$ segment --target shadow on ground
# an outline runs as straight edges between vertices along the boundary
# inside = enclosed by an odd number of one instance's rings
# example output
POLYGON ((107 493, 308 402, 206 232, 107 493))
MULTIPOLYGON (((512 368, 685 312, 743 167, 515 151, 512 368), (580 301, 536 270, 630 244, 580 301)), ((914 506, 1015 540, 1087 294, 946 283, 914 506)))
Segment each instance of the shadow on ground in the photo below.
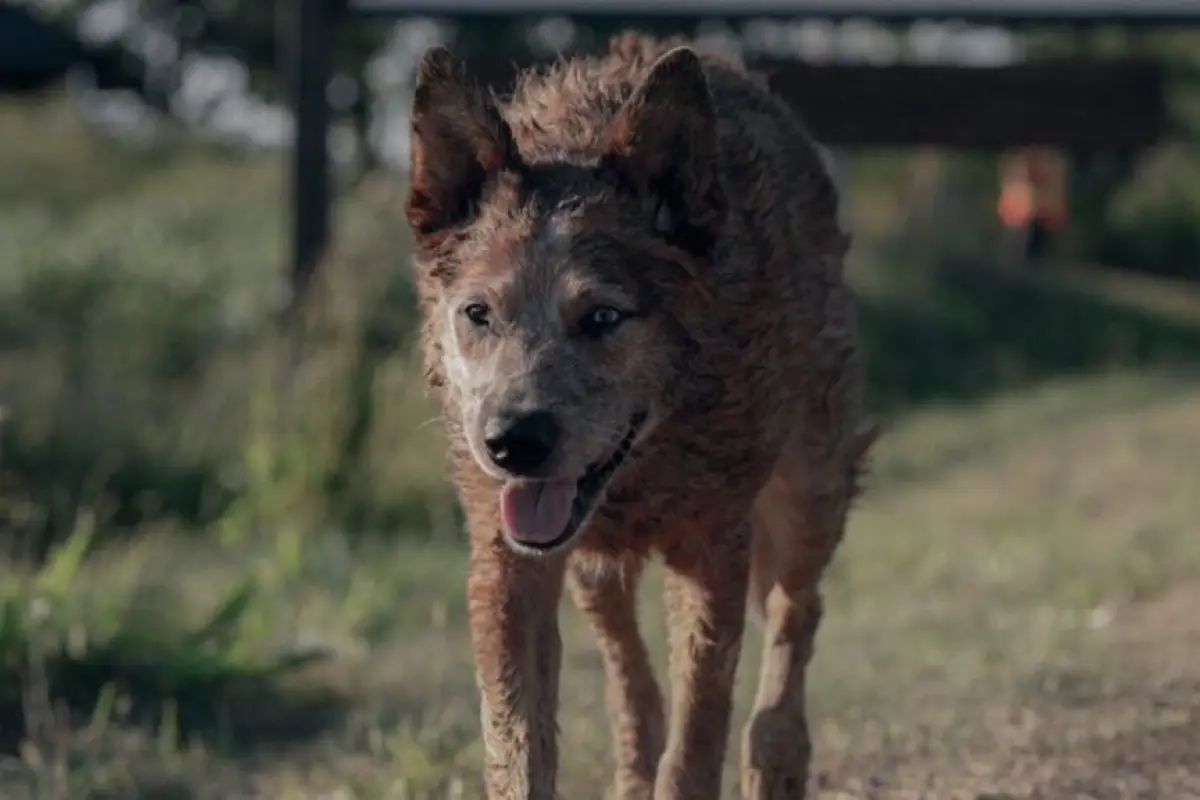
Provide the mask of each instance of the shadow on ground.
POLYGON ((1051 266, 1045 274, 1023 273, 947 262, 913 278, 909 287, 894 293, 864 293, 860 298, 860 321, 868 365, 868 402, 873 413, 893 415, 930 402, 969 402, 1048 379, 1127 366, 1168 367, 1200 364, 1200 319, 1194 327, 1155 313, 1154 309, 1106 299, 1089 292, 1087 286, 1056 279, 1051 266))
POLYGON ((248 757, 309 743, 341 725, 355 700, 323 682, 240 675, 232 671, 208 676, 197 675, 185 681, 171 681, 172 673, 165 665, 122 658, 119 654, 102 654, 76 660, 64 655, 49 657, 34 673, 27 669, 0 671, 0 754, 15 754, 29 734, 51 735, 85 726, 101 711, 107 710, 113 719, 104 721, 161 733, 168 725, 179 741, 201 743, 207 750, 227 756, 248 757), (30 731, 31 724, 43 730, 30 731))

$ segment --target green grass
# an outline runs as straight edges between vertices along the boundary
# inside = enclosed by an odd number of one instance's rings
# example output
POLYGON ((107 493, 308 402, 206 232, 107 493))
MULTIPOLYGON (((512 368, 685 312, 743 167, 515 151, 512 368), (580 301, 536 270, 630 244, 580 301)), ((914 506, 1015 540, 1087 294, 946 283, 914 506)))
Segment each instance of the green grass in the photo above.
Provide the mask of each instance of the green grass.
MULTIPOLYGON (((88 135, 59 107, 0 106, 0 128, 20 133, 0 156, 0 453, 0 796, 16 798, 438 798, 478 796, 477 706, 464 616, 462 543, 442 466, 441 438, 410 347, 413 321, 398 187, 382 179, 347 191, 339 210, 340 239, 316 298, 305 352, 280 421, 272 392, 280 357, 269 323, 284 260, 280 160, 232 158, 171 137, 141 153, 88 135)), ((1081 796, 1121 758, 1144 754, 1161 798, 1194 795, 1193 768, 1175 767, 1160 737, 1198 747, 1199 632, 1189 611, 1200 598, 1200 500, 1194 491, 1200 477, 1200 320, 1196 290, 1076 268, 1026 274, 921 254, 894 236, 904 220, 878 198, 896 189, 860 166, 854 200, 868 210, 853 265, 870 365, 870 408, 889 428, 845 545, 827 577, 828 610, 810 687, 824 797, 896 797, 924 785, 941 797, 1081 796)), ((563 796, 600 797, 609 775, 599 656, 574 611, 564 605, 563 796)), ((737 699, 740 722, 751 698, 759 632, 751 630, 737 699)), ((646 589, 645 622, 661 666, 661 619, 654 572, 646 589)))
MULTIPOLYGON (((951 754, 991 735, 984 721, 1007 709, 1058 704, 1069 691, 1098 704, 1115 685, 1144 687, 1180 641, 1164 622, 1148 630, 1136 659, 1121 651, 1130 629, 1111 620, 1166 597, 1200 576, 1200 542, 1192 534, 1200 508, 1193 455, 1200 444, 1200 390, 1182 377, 1123 375, 1066 382, 995 398, 979 409, 914 412, 881 444, 877 474, 828 579, 828 616, 813 669, 813 715, 819 729, 819 763, 834 771, 838 759, 874 754, 881 764, 916 735, 932 736, 948 752, 925 757, 950 775, 963 770, 951 754), (1063 421, 1068 406, 1084 410, 1063 421)), ((49 669, 76 684, 79 725, 59 723, 50 752, 66 763, 77 791, 109 784, 115 797, 156 781, 176 782, 200 797, 228 796, 255 786, 273 796, 318 797, 341 786, 357 797, 383 797, 402 778, 414 796, 450 797, 453 785, 472 786, 479 757, 472 673, 462 602, 463 553, 455 547, 406 543, 357 555, 335 539, 307 543, 300 579, 287 583, 268 579, 276 554, 261 553, 258 568, 246 566, 254 552, 151 538, 98 552, 74 577, 61 601, 63 620, 85 626, 97 639, 74 652, 66 641, 49 669), (210 655, 196 635, 245 582, 247 573, 261 575, 264 588, 231 627, 236 635, 210 655), (329 657, 273 681, 254 680, 301 644, 329 657), (80 682, 115 686, 98 715, 80 682), (173 697, 172 733, 162 734, 162 716, 147 701, 173 697), (137 670, 138 635, 152 644, 142 655, 153 680, 137 670), (87 759, 124 747, 104 771, 87 759)), ((599 657, 572 608, 565 606, 564 740, 566 796, 595 796, 606 780, 607 735, 603 717, 599 657)), ((758 633, 747 644, 737 710, 744 715, 750 699, 758 633)), ((650 577, 644 618, 654 643, 663 623, 650 577)), ((1062 735, 1110 723, 1101 711, 1062 735)))

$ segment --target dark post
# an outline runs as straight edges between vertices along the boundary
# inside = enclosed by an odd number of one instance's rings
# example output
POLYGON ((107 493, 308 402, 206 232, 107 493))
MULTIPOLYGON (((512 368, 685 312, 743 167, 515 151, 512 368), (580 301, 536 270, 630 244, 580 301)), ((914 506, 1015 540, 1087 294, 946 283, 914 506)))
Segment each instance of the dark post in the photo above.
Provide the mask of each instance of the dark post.
POLYGON ((331 29, 334 13, 332 0, 285 0, 283 7, 290 6, 290 63, 291 101, 294 113, 295 138, 292 149, 290 198, 292 206, 291 255, 291 296, 288 308, 294 308, 301 303, 309 283, 329 243, 330 231, 330 183, 327 138, 329 110, 326 94, 329 78, 331 29))

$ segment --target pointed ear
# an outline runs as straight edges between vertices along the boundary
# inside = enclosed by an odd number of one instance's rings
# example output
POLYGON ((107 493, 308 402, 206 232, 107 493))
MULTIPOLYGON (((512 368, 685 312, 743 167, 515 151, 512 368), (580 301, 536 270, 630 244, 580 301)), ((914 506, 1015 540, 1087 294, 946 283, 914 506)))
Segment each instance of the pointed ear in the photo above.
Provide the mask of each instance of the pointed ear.
POLYGON ((426 50, 417 68, 414 98, 411 113, 411 154, 410 185, 406 208, 409 223, 419 238, 433 236, 465 223, 475 211, 488 179, 503 170, 519 168, 520 159, 509 128, 490 97, 467 77, 464 67, 445 47, 435 46, 426 50))
POLYGON ((644 81, 619 112, 608 133, 602 168, 615 169, 622 179, 648 200, 649 220, 658 234, 700 256, 710 248, 724 219, 726 203, 717 174, 717 124, 706 79, 699 57, 685 45, 669 50, 654 63, 644 81))

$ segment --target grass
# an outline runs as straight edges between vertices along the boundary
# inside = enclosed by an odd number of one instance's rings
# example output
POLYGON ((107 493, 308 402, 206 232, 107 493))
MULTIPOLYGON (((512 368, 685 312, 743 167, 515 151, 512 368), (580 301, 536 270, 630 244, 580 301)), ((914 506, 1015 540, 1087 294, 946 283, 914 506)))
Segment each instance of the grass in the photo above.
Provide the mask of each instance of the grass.
MULTIPOLYGON (((476 694, 463 612, 463 552, 441 468, 441 441, 410 350, 412 318, 397 195, 383 182, 348 191, 339 216, 343 236, 330 263, 284 419, 271 402, 278 351, 265 322, 276 301, 282 247, 279 162, 234 159, 171 139, 140 154, 89 136, 57 107, 2 105, 0 127, 18 134, 0 158, 0 402, 9 410, 0 437, 0 795, 9 798, 443 798, 479 796, 476 694)), ((1200 743, 1200 630, 1191 611, 1200 600, 1196 451, 1200 450, 1200 336, 1195 289, 1074 268, 1022 274, 895 249, 887 235, 904 222, 866 177, 854 190, 870 213, 854 266, 871 369, 871 409, 888 423, 866 495, 827 581, 828 609, 811 684, 820 797, 1185 797, 1200 793, 1200 773, 1188 757, 1200 743)), ((573 609, 564 604, 563 797, 601 797, 609 771, 599 656, 573 609)), ((760 636, 753 628, 743 657, 737 715, 745 719, 760 636)), ((651 574, 643 615, 660 666, 662 619, 651 574)))
MULTIPOLYGON (((1174 687, 1175 671, 1194 667, 1177 626, 1153 609, 1194 586, 1200 567, 1193 455, 1200 443, 1200 392, 1188 378, 1116 375, 1061 383, 995 398, 977 410, 937 409, 912 414, 881 445, 877 474, 828 582, 829 614, 813 669, 813 714, 819 729, 819 761, 832 785, 865 768, 887 775, 914 746, 927 769, 947 781, 972 779, 962 761, 1023 744, 1010 716, 1044 714, 1055 717, 1034 731, 1059 747, 1097 728, 1141 725, 1108 713, 1121 692, 1137 691, 1133 707, 1145 717, 1167 698, 1185 710, 1199 698, 1174 687), (1139 637, 1136 657, 1126 650, 1129 636, 1139 637), (1063 422, 1063 408, 1086 409, 1063 422), (1060 720, 1064 704, 1080 719, 1060 720)), ((403 780, 411 797, 452 797, 456 785, 471 796, 478 753, 472 672, 461 598, 462 553, 455 547, 404 542, 362 558, 326 541, 306 553, 308 579, 257 598, 236 641, 219 650, 209 675, 197 675, 205 650, 189 644, 244 573, 225 550, 166 539, 100 551, 72 582, 65 603, 75 624, 86 609, 100 621, 117 608, 129 634, 169 622, 179 628, 148 651, 160 700, 173 688, 216 715, 176 710, 171 734, 162 734, 162 718, 138 718, 135 699, 124 699, 125 716, 85 713, 83 726, 60 725, 59 758, 67 761, 77 797, 106 785, 115 797, 159 783, 187 786, 188 797, 271 796, 317 797, 340 788, 354 797, 388 797, 403 780), (251 667, 281 643, 317 645, 331 657, 275 681, 255 682, 251 667), (93 761, 112 747, 122 755, 101 769, 93 761), (268 615, 273 630, 254 629, 259 614, 268 615)), ((603 721, 599 658, 573 610, 565 605, 566 671, 564 682, 565 796, 598 796, 606 777, 607 732, 603 721)), ((116 685, 146 687, 135 663, 101 664, 112 646, 100 641, 56 670, 74 682, 84 666, 116 685)), ((750 699, 758 636, 754 631, 747 646, 738 709, 743 715, 750 699)), ((644 618, 654 643, 663 622, 656 603, 647 601, 644 618)), ((22 796, 16 783, 4 796, 22 796)))

